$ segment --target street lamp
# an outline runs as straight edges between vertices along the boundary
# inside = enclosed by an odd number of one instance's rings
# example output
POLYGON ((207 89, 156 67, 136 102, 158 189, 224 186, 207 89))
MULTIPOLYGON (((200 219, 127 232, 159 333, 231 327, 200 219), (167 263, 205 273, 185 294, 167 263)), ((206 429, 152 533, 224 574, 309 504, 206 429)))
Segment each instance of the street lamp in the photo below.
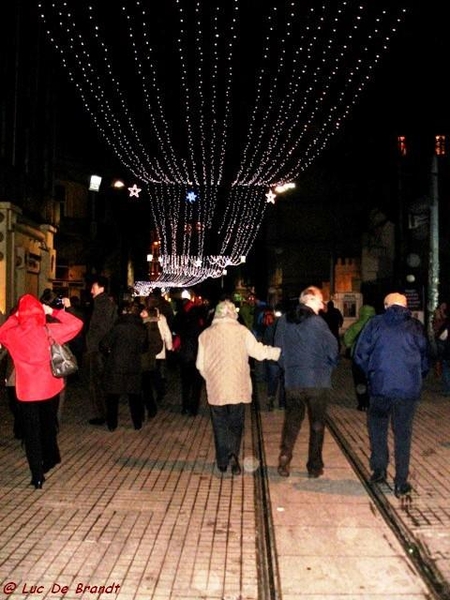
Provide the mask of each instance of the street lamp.
POLYGON ((89 191, 98 192, 100 188, 102 177, 97 175, 91 175, 90 179, 89 190, 89 191))
POLYGON ((102 177, 97 175, 91 175, 90 180, 89 186, 89 190, 91 198, 91 240, 95 239, 97 231, 96 216, 96 195, 99 191, 102 180, 102 177))

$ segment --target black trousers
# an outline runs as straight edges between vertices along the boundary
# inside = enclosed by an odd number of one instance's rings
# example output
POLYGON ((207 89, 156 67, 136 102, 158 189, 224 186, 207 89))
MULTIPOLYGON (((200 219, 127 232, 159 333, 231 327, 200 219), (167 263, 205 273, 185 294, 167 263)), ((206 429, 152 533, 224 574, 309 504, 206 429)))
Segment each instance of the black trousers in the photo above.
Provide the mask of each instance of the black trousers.
POLYGON ((44 472, 55 465, 60 462, 60 454, 57 442, 57 433, 58 429, 57 418, 59 395, 50 399, 39 401, 18 401, 21 424, 23 430, 26 454, 33 481, 42 481, 44 472))
POLYGON ((149 417, 154 417, 157 413, 157 402, 160 402, 164 396, 165 388, 163 380, 161 376, 161 372, 157 365, 154 370, 144 371, 142 373, 142 389, 144 404, 149 417))
POLYGON ((195 361, 182 362, 181 360, 180 365, 181 393, 182 395, 182 410, 193 415, 198 413, 203 383, 203 378, 195 365, 195 361))
POLYGON ((307 466, 308 471, 317 471, 323 468, 324 464, 322 454, 324 440, 325 422, 328 400, 328 388, 302 388, 294 390, 286 390, 286 405, 280 450, 280 454, 292 459, 293 449, 302 425, 307 409, 309 418, 309 442, 307 466))
POLYGON ((103 385, 104 363, 103 358, 100 352, 90 352, 86 354, 86 362, 88 371, 89 385, 89 397, 91 406, 92 416, 94 418, 104 419, 106 411, 105 406, 105 394, 103 390, 103 385))
POLYGON ((240 449, 244 425, 245 413, 245 403, 239 403, 237 404, 229 404, 221 406, 214 406, 210 405, 210 412, 214 436, 216 453, 216 460, 218 467, 224 467, 228 466, 230 455, 235 454, 238 458, 240 449))
MULTIPOLYGON (((135 429, 141 429, 144 417, 144 407, 141 394, 132 394, 127 394, 131 418, 135 429)), ((112 430, 117 428, 118 422, 118 410, 120 398, 124 394, 107 394, 106 399, 106 419, 108 428, 112 430)))

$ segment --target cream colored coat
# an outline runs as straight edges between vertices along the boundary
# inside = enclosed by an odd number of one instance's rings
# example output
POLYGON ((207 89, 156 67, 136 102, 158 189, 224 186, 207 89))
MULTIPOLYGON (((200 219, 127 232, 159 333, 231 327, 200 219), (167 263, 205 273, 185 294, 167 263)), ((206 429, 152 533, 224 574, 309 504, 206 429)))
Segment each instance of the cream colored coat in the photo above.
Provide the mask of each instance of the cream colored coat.
POLYGON ((208 400, 209 405, 219 406, 227 404, 250 403, 252 398, 252 386, 250 374, 249 357, 253 357, 257 360, 278 360, 281 350, 258 342, 252 332, 232 318, 213 319, 212 324, 200 334, 196 366, 205 380, 208 400))

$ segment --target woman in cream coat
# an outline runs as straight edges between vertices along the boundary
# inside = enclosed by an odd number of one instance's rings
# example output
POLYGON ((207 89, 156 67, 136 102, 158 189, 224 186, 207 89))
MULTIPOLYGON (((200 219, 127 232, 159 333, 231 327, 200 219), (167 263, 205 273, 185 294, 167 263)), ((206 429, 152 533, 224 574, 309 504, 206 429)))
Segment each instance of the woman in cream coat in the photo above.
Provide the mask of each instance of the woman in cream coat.
POLYGON ((207 395, 215 441, 217 468, 224 473, 230 463, 233 475, 240 475, 241 469, 238 458, 240 449, 245 415, 245 404, 250 404, 252 397, 252 386, 250 374, 249 357, 259 360, 278 360, 281 350, 258 342, 252 332, 237 321, 238 315, 235 305, 226 299, 217 305, 211 325, 200 334, 196 366, 205 380, 207 395))

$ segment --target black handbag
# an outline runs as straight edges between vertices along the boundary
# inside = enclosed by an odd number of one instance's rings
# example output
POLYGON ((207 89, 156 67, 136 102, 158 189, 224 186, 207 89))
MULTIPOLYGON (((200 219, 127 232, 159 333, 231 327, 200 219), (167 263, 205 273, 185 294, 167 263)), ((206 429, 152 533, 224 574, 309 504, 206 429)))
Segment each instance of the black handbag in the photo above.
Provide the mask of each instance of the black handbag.
POLYGON ((68 346, 64 344, 57 343, 51 336, 48 328, 46 326, 50 347, 50 365, 53 376, 57 378, 64 378, 78 371, 78 367, 77 360, 68 346))

